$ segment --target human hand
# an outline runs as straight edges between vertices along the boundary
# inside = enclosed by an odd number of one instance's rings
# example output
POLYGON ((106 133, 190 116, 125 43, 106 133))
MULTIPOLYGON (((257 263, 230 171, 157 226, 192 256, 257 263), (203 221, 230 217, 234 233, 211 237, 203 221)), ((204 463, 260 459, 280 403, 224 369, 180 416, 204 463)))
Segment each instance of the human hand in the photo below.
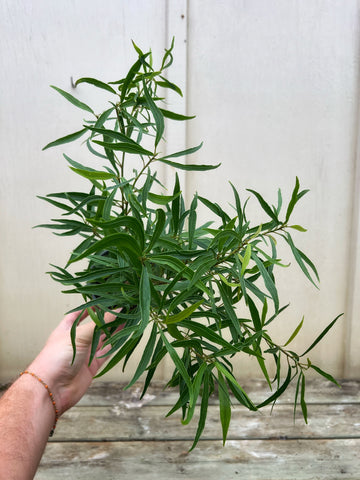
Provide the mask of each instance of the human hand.
MULTIPOLYGON (((86 392, 97 372, 107 359, 101 357, 110 350, 111 345, 104 346, 105 333, 101 338, 91 365, 88 365, 93 334, 95 326, 93 322, 78 324, 76 331, 76 354, 73 364, 73 348, 71 342, 70 331, 80 312, 74 312, 65 316, 61 322, 51 334, 44 347, 28 368, 28 370, 34 373, 46 382, 53 394, 59 412, 59 416, 78 402, 86 392)), ((109 323, 115 319, 115 314, 105 313, 105 322, 109 323)), ((81 323, 87 317, 87 313, 81 317, 81 323)))

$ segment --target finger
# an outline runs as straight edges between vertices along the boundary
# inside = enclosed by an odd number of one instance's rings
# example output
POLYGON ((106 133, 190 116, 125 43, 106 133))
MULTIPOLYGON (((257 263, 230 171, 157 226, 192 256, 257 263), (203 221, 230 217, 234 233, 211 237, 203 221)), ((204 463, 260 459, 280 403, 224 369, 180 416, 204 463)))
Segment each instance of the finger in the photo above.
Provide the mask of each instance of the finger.
POLYGON ((108 361, 111 357, 110 357, 106 355, 111 349, 112 348, 110 344, 102 348, 103 349, 98 350, 95 356, 96 360, 96 364, 97 370, 98 371, 104 363, 108 361))
POLYGON ((118 324, 118 321, 116 321, 117 317, 117 313, 121 312, 121 308, 119 308, 111 312, 105 312, 104 319, 104 324, 102 328, 106 337, 110 337, 110 332, 108 328, 106 327, 112 328, 116 327, 116 329, 111 331, 111 335, 117 332, 123 328, 125 324, 125 323, 118 324))
MULTIPOLYGON (((80 325, 78 325, 76 333, 76 343, 82 344, 86 346, 90 346, 93 337, 95 326, 96 325, 92 322, 80 325)), ((116 313, 106 312, 104 318, 105 323, 111 323, 116 317, 116 313)), ((98 349, 103 347, 103 343, 107 337, 105 334, 101 336, 104 338, 99 340, 98 349)), ((87 313, 80 318, 80 321, 87 316, 87 313)), ((113 312, 117 313, 122 309, 118 309, 113 312)), ((124 327, 122 324, 116 331, 124 327)))
POLYGON ((88 315, 87 309, 81 313, 80 309, 79 311, 72 312, 66 315, 60 323, 59 327, 64 329, 66 330, 70 330, 73 325, 78 319, 79 315, 81 314, 79 321, 80 322, 85 319, 88 315))
POLYGON ((104 316, 104 319, 105 323, 110 323, 115 320, 117 316, 116 314, 120 312, 123 309, 119 308, 117 309, 116 309, 112 312, 106 312, 104 316), (115 312, 117 313, 112 313, 115 312))
POLYGON ((92 340, 95 327, 95 324, 93 322, 89 323, 83 324, 77 327, 76 334, 76 345, 79 346, 81 345, 87 347, 91 345, 92 340))

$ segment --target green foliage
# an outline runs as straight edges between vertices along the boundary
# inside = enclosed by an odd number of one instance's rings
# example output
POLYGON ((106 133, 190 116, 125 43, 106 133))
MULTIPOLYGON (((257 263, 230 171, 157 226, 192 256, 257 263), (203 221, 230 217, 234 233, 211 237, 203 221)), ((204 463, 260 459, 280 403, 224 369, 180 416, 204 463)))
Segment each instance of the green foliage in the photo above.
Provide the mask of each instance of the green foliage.
MULTIPOLYGON (((64 293, 77 293, 83 297, 78 309, 82 313, 87 309, 96 325, 92 347, 92 356, 103 332, 107 337, 106 344, 110 344, 109 361, 99 375, 103 375, 122 360, 125 364, 138 347, 146 332, 150 331, 138 365, 129 387, 145 373, 143 396, 157 368, 164 357, 169 354, 175 368, 168 385, 179 389, 179 399, 169 414, 181 409, 183 423, 188 423, 199 407, 198 427, 192 448, 197 444, 205 426, 209 397, 217 389, 219 397, 220 420, 225 444, 231 416, 231 403, 236 400, 246 408, 254 411, 277 400, 294 378, 298 376, 295 404, 299 401, 306 422, 305 373, 310 368, 334 383, 333 377, 303 358, 323 337, 339 317, 330 323, 301 356, 287 348, 302 328, 303 319, 284 345, 278 344, 269 334, 268 325, 279 317, 286 307, 281 305, 275 279, 275 268, 283 265, 277 255, 277 238, 287 244, 301 270, 310 282, 317 286, 318 276, 315 266, 307 256, 295 246, 290 230, 305 231, 304 227, 289 224, 295 206, 307 190, 301 190, 298 178, 288 204, 283 209, 283 199, 279 189, 277 207, 272 206, 257 191, 249 190, 264 212, 264 223, 251 225, 237 189, 231 184, 234 196, 234 210, 227 211, 209 199, 195 195, 189 207, 185 203, 177 174, 172 193, 158 194, 161 184, 157 178, 156 161, 176 169, 205 171, 219 166, 174 162, 172 159, 195 153, 202 145, 165 155, 161 151, 166 118, 176 121, 185 121, 192 118, 165 110, 162 100, 163 89, 169 89, 181 95, 181 89, 164 77, 164 71, 171 65, 173 45, 166 51, 159 70, 153 69, 151 52, 145 54, 134 44, 138 58, 125 77, 118 81, 107 83, 88 77, 77 80, 76 85, 85 84, 85 88, 98 88, 111 95, 110 107, 100 114, 95 114, 92 108, 60 89, 52 87, 72 104, 91 115, 80 130, 49 143, 45 148, 61 145, 81 138, 91 154, 95 168, 83 165, 65 156, 71 170, 90 182, 89 191, 53 193, 41 198, 61 210, 63 216, 42 227, 52 228, 57 235, 77 235, 81 241, 72 252, 65 268, 55 266, 50 276, 66 288, 64 293), (273 391, 268 399, 256 406, 234 377, 232 359, 239 355, 253 357, 273 391), (197 208, 200 203, 218 220, 212 224, 198 225, 197 208), (108 325, 104 324, 104 313, 118 309, 115 321, 108 325), (85 268, 74 273, 74 267, 82 258, 87 260, 85 268), (273 361, 276 374, 274 380, 270 379, 268 363, 273 361), (285 380, 281 380, 284 364, 286 368, 285 380), (246 313, 239 314, 239 304, 246 313), (201 395, 200 405, 195 404, 201 395)), ((71 332, 73 343, 80 314, 71 332)))

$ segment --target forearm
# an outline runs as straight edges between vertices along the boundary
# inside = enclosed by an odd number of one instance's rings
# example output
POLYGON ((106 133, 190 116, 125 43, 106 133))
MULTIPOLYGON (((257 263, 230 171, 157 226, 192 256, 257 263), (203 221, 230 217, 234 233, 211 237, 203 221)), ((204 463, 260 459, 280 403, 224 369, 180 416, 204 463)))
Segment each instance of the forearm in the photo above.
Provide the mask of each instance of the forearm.
POLYGON ((21 376, 9 389, 0 400, 0 480, 27 480, 33 479, 45 447, 49 434, 54 423, 55 414, 48 391, 38 380, 26 374, 21 376))

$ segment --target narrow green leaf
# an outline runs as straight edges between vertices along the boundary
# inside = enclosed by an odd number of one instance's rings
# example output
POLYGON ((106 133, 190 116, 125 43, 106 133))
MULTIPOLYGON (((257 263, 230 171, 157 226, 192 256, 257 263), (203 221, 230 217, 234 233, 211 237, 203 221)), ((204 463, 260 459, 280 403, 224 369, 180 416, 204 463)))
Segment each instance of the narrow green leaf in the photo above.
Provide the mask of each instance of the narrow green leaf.
POLYGON ((299 225, 289 225, 288 227, 296 230, 301 232, 305 232, 308 230, 303 227, 299 225))
POLYGON ((155 121, 156 127, 156 131, 155 146, 157 146, 162 138, 165 126, 164 121, 164 116, 160 109, 157 106, 152 98, 144 80, 143 81, 143 88, 146 101, 151 111, 155 121))
POLYGON ((208 208, 221 218, 224 224, 227 224, 230 220, 230 218, 217 203, 212 202, 206 198, 199 196, 198 199, 208 208))
POLYGON ((264 401, 258 405, 257 406, 258 409, 263 407, 277 400, 284 391, 285 391, 291 380, 291 376, 292 372, 291 366, 289 364, 287 375, 282 385, 276 391, 276 392, 269 397, 264 401))
POLYGON ((250 260, 251 256, 251 244, 249 243, 246 248, 246 249, 242 263, 241 272, 241 276, 244 276, 245 272, 250 260))
MULTIPOLYGON (((172 40, 171 44, 169 49, 165 49, 165 53, 163 58, 161 67, 161 71, 171 66, 171 65, 173 61, 173 57, 172 52, 174 47, 175 37, 173 37, 172 40)), ((159 77, 162 78, 164 77, 159 77)))
POLYGON ((156 159, 156 160, 161 162, 172 167, 182 170, 189 171, 205 171, 214 169, 218 168, 221 164, 215 165, 208 165, 188 164, 182 164, 175 162, 163 159, 156 159))
POLYGON ((138 73, 145 60, 150 54, 150 52, 146 53, 146 54, 139 56, 139 58, 133 65, 130 69, 126 77, 123 82, 121 90, 121 102, 123 102, 126 96, 126 94, 131 83, 136 74, 138 73))
POLYGON ((189 120, 195 118, 195 116, 188 116, 180 114, 166 110, 159 108, 161 109, 159 109, 165 118, 167 118, 178 121, 184 121, 189 120))
MULTIPOLYGON (((157 159, 159 161, 167 160, 171 158, 176 158, 194 153, 197 151, 202 147, 203 143, 202 141, 198 146, 192 147, 185 150, 180 151, 172 154, 167 155, 161 158, 157 159)), ((211 167, 214 168, 216 167, 211 167)))
MULTIPOLYGON (((188 413, 190 409, 187 408, 187 402, 188 404, 189 397, 187 388, 185 387, 181 392, 179 398, 175 404, 166 415, 166 417, 168 417, 178 410, 180 408, 187 409, 188 413)), ((185 418, 180 421, 184 424, 185 418)), ((168 384, 170 385, 171 380, 168 384)))
POLYGON ((189 250, 193 249, 192 248, 195 233, 197 216, 196 210, 197 206, 197 195, 196 193, 191 203, 189 215, 188 228, 188 234, 189 250))
POLYGON ((298 252, 303 261, 308 265, 315 275, 318 282, 320 281, 320 279, 317 270, 315 266, 312 262, 301 250, 297 249, 298 252))
POLYGON ((167 325, 177 323, 182 321, 189 317, 204 301, 204 299, 201 299, 201 300, 188 307, 185 308, 180 312, 176 314, 170 315, 165 318, 165 322, 167 325))
POLYGON ((222 427, 223 445, 225 445, 226 440, 231 418, 231 404, 228 389, 221 372, 218 369, 218 383, 219 387, 218 394, 219 392, 220 414, 220 418, 222 427))
POLYGON ((157 85, 158 85, 163 88, 168 88, 174 91, 180 95, 182 97, 183 95, 181 90, 178 86, 171 82, 169 80, 162 76, 159 77, 163 80, 161 81, 156 81, 157 85))
POLYGON ((68 135, 60 138, 48 144, 42 149, 43 151, 49 148, 57 146, 64 144, 69 143, 76 140, 82 136, 87 130, 85 128, 81 130, 68 135))
POLYGON ((240 392, 241 392, 242 397, 241 403, 251 410, 255 411, 257 408, 250 399, 231 373, 220 363, 218 361, 214 361, 215 365, 218 371, 219 371, 225 376, 229 383, 231 390, 233 385, 235 391, 240 392))
POLYGON ((285 223, 287 223, 290 217, 295 205, 297 202, 298 198, 297 198, 300 185, 299 182, 298 177, 296 177, 296 180, 294 190, 293 190, 291 199, 288 206, 286 214, 285 223))
POLYGON ((294 406, 293 415, 294 423, 296 418, 296 413, 298 401, 299 391, 300 391, 300 387, 302 376, 303 375, 299 374, 296 386, 294 402, 294 406))
POLYGON ((257 411, 257 408, 245 392, 240 386, 237 382, 235 383, 228 378, 226 378, 228 385, 232 392, 234 396, 238 401, 239 403, 247 408, 252 411, 257 411))
POLYGON ((72 211, 73 209, 72 207, 62 203, 63 202, 58 202, 48 197, 37 196, 37 198, 44 200, 49 203, 55 206, 68 212, 72 211))
POLYGON ((159 338, 152 357, 150 366, 148 368, 148 372, 144 382, 144 385, 143 390, 141 394, 140 399, 142 399, 144 395, 145 395, 149 385, 158 365, 162 359, 166 354, 166 349, 167 348, 163 347, 163 342, 161 338, 159 338))
MULTIPOLYGON (((317 288, 319 288, 311 276, 309 271, 307 267, 304 262, 304 254, 298 250, 293 241, 289 233, 287 233, 284 237, 290 247, 296 261, 305 275, 313 285, 317 288)), ((317 272, 313 270, 316 276, 317 276, 317 272)))
POLYGON ((90 354, 88 364, 90 366, 96 354, 100 339, 101 336, 104 332, 101 330, 96 326, 95 326, 90 350, 90 354))
POLYGON ((126 142, 118 143, 106 142, 95 140, 93 140, 93 142, 110 150, 119 151, 121 151, 125 153, 134 154, 144 155, 148 156, 152 156, 154 154, 150 151, 145 149, 135 142, 134 143, 126 142))
POLYGON ((324 371, 318 367, 312 364, 309 366, 325 378, 336 385, 340 388, 341 388, 341 385, 328 373, 324 371))
POLYGON ((95 169, 86 166, 80 163, 75 161, 65 154, 63 154, 64 157, 71 166, 78 169, 85 170, 91 172, 95 171, 95 169))
POLYGON ((236 189, 232 183, 230 181, 230 184, 232 188, 235 199, 237 215, 238 217, 239 226, 241 227, 243 223, 243 211, 241 205, 240 197, 236 189))
POLYGON ((88 222, 104 230, 110 230, 115 229, 119 227, 126 227, 132 230, 138 238, 140 245, 141 249, 144 249, 145 239, 144 228, 141 222, 137 218, 126 215, 122 215, 114 219, 106 221, 100 220, 96 220, 91 218, 87 219, 88 222))
POLYGON ((140 323, 139 332, 142 333, 148 325, 150 318, 151 293, 149 276, 148 271, 146 265, 142 265, 142 270, 140 282, 139 301, 139 306, 141 314, 141 319, 140 323))
POLYGON ((300 402, 302 411, 304 419, 306 424, 308 423, 307 418, 307 405, 305 399, 305 376, 302 371, 301 373, 302 377, 301 383, 300 400, 300 402))
POLYGON ((156 243, 157 241, 160 237, 164 229, 166 218, 165 212, 161 209, 157 209, 156 212, 156 220, 155 229, 152 233, 150 237, 150 241, 146 249, 147 252, 150 252, 153 247, 156 243))
MULTIPOLYGON (((264 359, 260 356, 256 356, 257 360, 265 378, 269 386, 270 390, 272 389, 271 383, 264 359)), ((261 354, 261 350, 259 348, 258 353, 261 354)))
POLYGON ((181 341, 185 339, 178 329, 178 327, 174 324, 170 324, 167 326, 167 330, 170 335, 175 339, 181 341))
MULTIPOLYGON (((112 350, 105 355, 110 355, 113 353, 113 349, 118 349, 118 342, 121 340, 127 340, 131 335, 138 330, 138 325, 136 324, 137 325, 126 326, 122 329, 114 334, 104 342, 104 346, 105 346, 110 344, 114 346, 112 350)), ((137 340, 138 336, 136 332, 133 338, 137 340)), ((127 316, 126 320, 129 321, 129 319, 127 316)), ((122 316, 117 317, 122 319, 122 316)), ((138 320, 136 317, 136 321, 138 320)), ((131 319, 130 322, 132 321, 131 319)), ((105 327, 104 325, 103 328, 105 327)))
POLYGON ((255 191, 250 189, 248 189, 246 190, 252 193, 253 193, 258 200, 262 208, 274 221, 278 222, 278 219, 276 214, 269 205, 258 192, 255 191))
POLYGON ((242 334, 241 333, 239 322, 234 309, 232 303, 231 299, 229 295, 229 288, 222 283, 217 281, 216 282, 218 286, 221 297, 223 301, 224 307, 227 314, 238 335, 242 334))
POLYGON ((102 128, 105 123, 108 119, 113 111, 115 110, 115 106, 110 107, 112 108, 106 110, 100 115, 95 123, 93 128, 102 128))
POLYGON ((222 346, 229 349, 230 352, 233 353, 240 351, 240 349, 223 338, 217 333, 211 329, 204 325, 193 320, 182 320, 181 326, 190 330, 194 332, 198 337, 202 337, 214 343, 222 346))
POLYGON ((72 364, 73 364, 75 359, 77 350, 76 347, 76 333, 77 327, 82 318, 85 311, 85 309, 81 309, 83 310, 80 310, 78 315, 72 325, 71 328, 70 332, 71 342, 73 350, 72 364))
POLYGON ((223 282, 224 283, 228 286, 231 287, 239 287, 243 286, 239 283, 234 283, 227 280, 223 275, 219 273, 220 274, 218 274, 220 278, 223 282))
POLYGON ((79 175, 87 179, 92 180, 106 180, 115 178, 117 176, 113 173, 112 173, 101 171, 95 171, 84 170, 72 167, 70 167, 70 169, 79 175))
POLYGON ((133 46, 135 50, 138 54, 139 56, 143 56, 144 55, 141 49, 137 46, 133 40, 131 40, 133 46))
POLYGON ((133 350, 134 347, 138 344, 139 338, 137 337, 135 338, 130 338, 117 353, 113 356, 109 362, 94 378, 98 378, 106 373, 111 369, 117 365, 129 352, 133 350))
POLYGON ((120 233, 115 233, 117 234, 112 234, 98 241, 88 249, 80 255, 68 263, 72 263, 80 260, 87 257, 92 254, 109 248, 114 247, 121 253, 122 250, 124 250, 134 259, 139 263, 138 257, 142 256, 141 255, 141 250, 139 246, 132 236, 126 234, 120 233))
POLYGON ((268 304, 266 298, 263 304, 262 312, 261 317, 261 322, 262 328, 265 325, 267 313, 268 311, 268 304))
POLYGON ((167 339, 163 331, 160 328, 160 334, 164 344, 179 373, 185 382, 188 388, 189 394, 189 404, 191 409, 191 405, 192 406, 194 399, 193 386, 190 378, 185 366, 183 362, 178 355, 175 349, 167 339))
POLYGON ((121 142, 128 143, 139 147, 142 148, 139 144, 126 135, 121 133, 114 130, 108 130, 110 129, 89 126, 85 126, 87 129, 91 131, 118 141, 121 142))
POLYGON ((89 315, 91 319, 95 324, 97 327, 101 328, 103 325, 101 321, 99 319, 97 315, 96 311, 90 308, 87 309, 89 315))
POLYGON ((98 157, 106 160, 108 159, 107 155, 102 154, 95 150, 91 144, 89 139, 86 140, 86 145, 89 151, 94 155, 98 157))
POLYGON ((51 85, 51 87, 59 93, 66 99, 75 106, 81 109, 89 112, 95 115, 94 111, 87 105, 80 101, 76 98, 67 92, 64 91, 57 87, 51 85))
POLYGON ((199 440, 204 429, 207 415, 208 407, 208 403, 210 394, 209 389, 209 380, 210 372, 207 368, 204 373, 203 380, 203 388, 201 405, 200 410, 200 415, 197 430, 195 436, 194 441, 189 451, 189 452, 193 450, 197 444, 199 440))
POLYGON ((171 227, 173 231, 173 234, 177 234, 179 230, 180 210, 180 206, 181 200, 180 195, 181 193, 179 177, 176 171, 175 178, 175 182, 173 192, 174 198, 172 202, 171 209, 172 216, 171 217, 171 227))
POLYGON ((304 316, 301 321, 297 326, 294 331, 291 335, 290 337, 284 345, 283 345, 284 347, 291 343, 295 337, 296 337, 303 325, 304 320, 304 316))
POLYGON ((169 196, 167 195, 160 195, 149 192, 148 195, 148 199, 153 203, 160 205, 166 205, 171 202, 175 199, 180 196, 181 192, 178 192, 177 194, 169 196))
POLYGON ((269 292, 273 300, 275 309, 275 312, 277 312, 279 308, 279 300, 277 290, 274 282, 264 265, 264 264, 257 255, 254 250, 251 253, 251 257, 254 261, 256 264, 263 279, 265 286, 269 292))
POLYGON ((280 187, 278 190, 278 205, 276 210, 277 214, 278 216, 281 210, 283 200, 282 199, 282 193, 280 187))
POLYGON ((248 300, 249 308, 251 316, 255 329, 257 332, 261 331, 262 328, 260 316, 257 308, 254 302, 251 298, 252 297, 248 296, 248 300))
POLYGON ((131 387, 140 377, 144 372, 149 362, 154 349, 156 338, 157 328, 154 322, 152 329, 149 339, 145 347, 144 351, 137 368, 134 375, 132 379, 125 388, 125 390, 131 387))
POLYGON ((194 401, 192 407, 188 409, 188 412, 186 417, 182 422, 183 425, 187 425, 191 420, 195 411, 196 403, 196 401, 199 395, 201 386, 205 372, 206 372, 208 367, 206 362, 202 363, 197 372, 195 378, 193 382, 194 392, 194 401))
POLYGON ((300 357, 302 357, 305 355, 314 348, 327 333, 335 324, 340 317, 343 316, 343 312, 342 314, 339 314, 321 333, 311 345, 300 357))
MULTIPOLYGON (((163 254, 159 255, 149 255, 149 260, 159 265, 163 265, 173 270, 177 273, 181 272, 184 277, 189 280, 192 280, 194 276, 194 272, 181 261, 177 258, 170 255, 163 254)), ((200 280, 196 282, 195 286, 205 293, 206 295, 210 295, 209 289, 200 280)))
POLYGON ((75 86, 76 86, 81 83, 85 83, 90 84, 96 86, 96 87, 110 92, 114 94, 118 93, 109 85, 108 84, 93 78, 88 77, 84 77, 79 79, 75 82, 75 86))

